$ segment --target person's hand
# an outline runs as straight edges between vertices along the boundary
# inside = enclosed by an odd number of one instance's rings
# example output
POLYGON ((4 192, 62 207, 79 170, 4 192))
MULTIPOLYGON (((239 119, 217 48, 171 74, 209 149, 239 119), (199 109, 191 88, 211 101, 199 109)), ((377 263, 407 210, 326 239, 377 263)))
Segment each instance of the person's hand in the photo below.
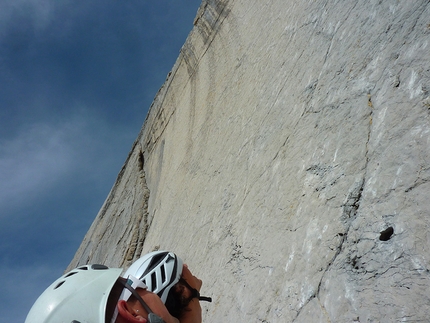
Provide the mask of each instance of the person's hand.
POLYGON ((191 273, 187 265, 185 263, 183 266, 183 269, 181 277, 193 288, 200 292, 200 291, 202 284, 202 280, 199 279, 191 273))
MULTIPOLYGON (((181 323, 202 323, 202 312, 199 299, 193 298, 189 303, 187 309, 184 313, 180 319, 181 323)), ((186 264, 184 264, 181 278, 182 278, 187 282, 189 286, 195 289, 200 292, 201 287, 202 285, 202 281, 192 274, 186 264)), ((186 298, 191 297, 192 293, 189 289, 185 287, 182 295, 186 298)))

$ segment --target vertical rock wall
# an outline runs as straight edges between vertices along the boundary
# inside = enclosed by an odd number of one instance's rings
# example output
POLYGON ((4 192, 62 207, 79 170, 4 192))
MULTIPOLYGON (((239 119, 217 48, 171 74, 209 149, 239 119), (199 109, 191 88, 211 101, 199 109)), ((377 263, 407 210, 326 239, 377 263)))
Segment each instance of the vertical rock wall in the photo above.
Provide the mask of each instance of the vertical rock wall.
POLYGON ((205 282, 201 293, 213 296, 213 304, 203 304, 204 322, 428 322, 430 279, 430 200, 430 124, 430 2, 426 0, 405 1, 389 0, 318 0, 312 1, 286 0, 206 0, 200 7, 192 30, 171 73, 155 99, 146 121, 114 186, 70 266, 89 262, 126 267, 141 254, 158 248, 176 251, 205 282))

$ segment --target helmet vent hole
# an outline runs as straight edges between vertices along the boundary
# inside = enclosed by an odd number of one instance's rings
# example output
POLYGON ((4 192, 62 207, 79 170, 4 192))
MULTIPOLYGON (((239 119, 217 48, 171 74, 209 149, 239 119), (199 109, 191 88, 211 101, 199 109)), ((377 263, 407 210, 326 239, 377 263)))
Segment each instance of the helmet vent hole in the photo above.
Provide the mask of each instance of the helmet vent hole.
POLYGON ((67 278, 76 274, 78 272, 70 272, 63 277, 67 278))
POLYGON ((62 281, 58 283, 54 288, 55 289, 57 289, 64 284, 65 281, 62 281))
POLYGON ((160 279, 162 279, 162 283, 164 283, 166 280, 166 271, 165 266, 162 266, 160 269, 162 278, 160 279))
POLYGON ((157 289, 156 274, 157 273, 152 273, 151 276, 151 285, 153 290, 156 290, 157 289))
POLYGON ((92 266, 91 264, 91 269, 96 270, 106 270, 110 268, 104 265, 98 264, 93 264, 92 266))

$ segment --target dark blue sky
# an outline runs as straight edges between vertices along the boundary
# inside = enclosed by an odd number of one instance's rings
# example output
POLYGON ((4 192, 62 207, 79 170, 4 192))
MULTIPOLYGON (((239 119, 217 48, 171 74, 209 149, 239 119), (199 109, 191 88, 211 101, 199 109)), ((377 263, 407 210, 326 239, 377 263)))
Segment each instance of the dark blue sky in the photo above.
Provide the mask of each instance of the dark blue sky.
POLYGON ((0 298, 0 323, 23 322, 30 307, 41 292, 54 280, 61 275, 73 256, 111 188, 143 123, 152 100, 178 57, 180 49, 193 26, 193 21, 201 0, 3 0, 0 4, 0 259, 0 281, 3 289, 0 298))

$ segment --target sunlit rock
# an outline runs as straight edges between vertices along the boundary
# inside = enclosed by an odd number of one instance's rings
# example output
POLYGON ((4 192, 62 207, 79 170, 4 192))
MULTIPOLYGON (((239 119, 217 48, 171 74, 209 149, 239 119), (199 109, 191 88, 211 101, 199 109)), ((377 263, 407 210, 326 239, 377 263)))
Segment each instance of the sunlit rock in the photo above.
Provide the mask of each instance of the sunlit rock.
POLYGON ((430 43, 430 3, 426 1, 363 1, 207 0, 199 9, 191 32, 168 78, 156 97, 141 131, 111 192, 89 231, 70 266, 91 262, 125 267, 142 254, 158 248, 176 251, 204 282, 202 292, 215 300, 212 304, 203 304, 204 322, 428 322, 430 279, 430 181, 430 43))

